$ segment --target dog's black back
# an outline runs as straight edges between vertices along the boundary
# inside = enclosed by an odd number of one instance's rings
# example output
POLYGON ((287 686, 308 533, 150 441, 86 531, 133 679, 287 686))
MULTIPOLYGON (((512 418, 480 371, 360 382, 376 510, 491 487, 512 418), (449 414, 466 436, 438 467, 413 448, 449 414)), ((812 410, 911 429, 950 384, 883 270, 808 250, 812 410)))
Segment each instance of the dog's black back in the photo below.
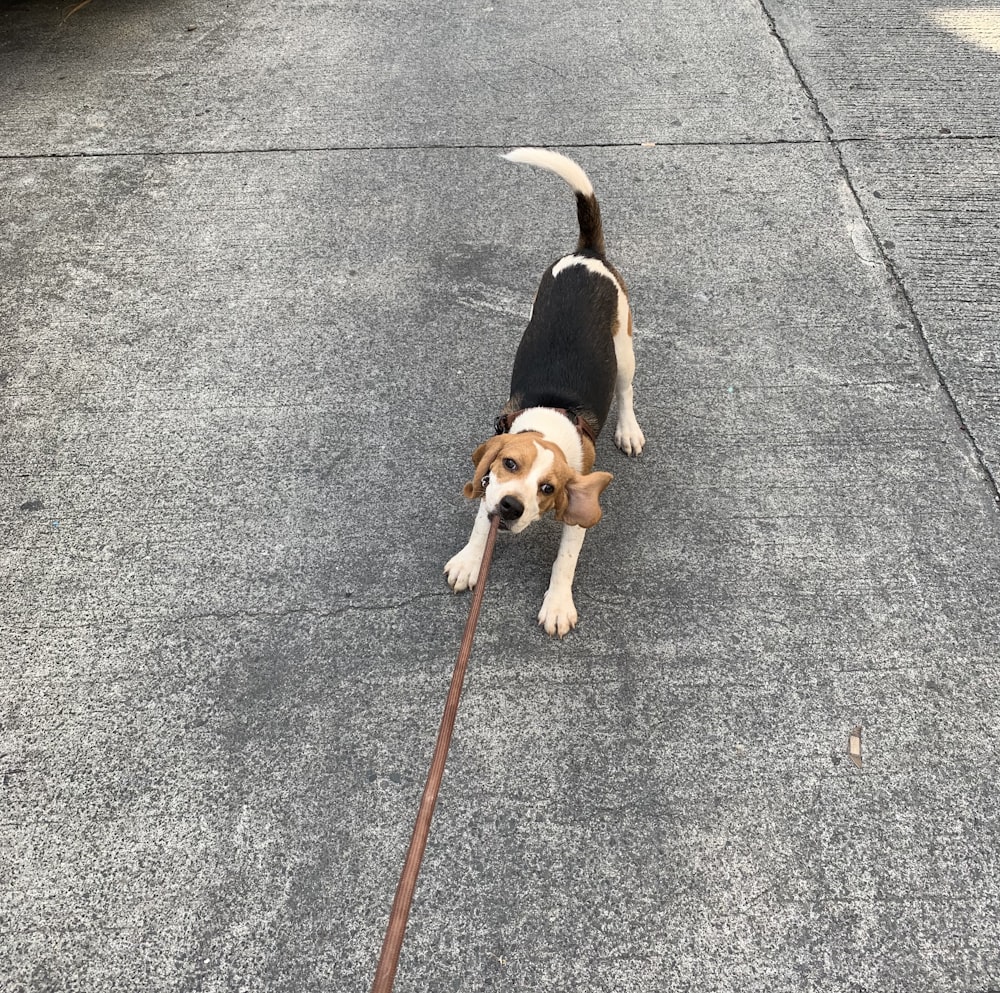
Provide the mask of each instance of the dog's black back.
MULTIPOLYGON (((543 275, 530 319, 517 351, 512 372, 510 409, 523 409, 536 406, 562 408, 584 417, 598 433, 606 420, 614 394, 617 365, 613 338, 610 332, 618 319, 619 291, 615 281, 580 264, 564 266, 556 277, 551 266, 543 275)), ((579 252, 579 256, 603 262, 602 256, 595 252, 579 252)))

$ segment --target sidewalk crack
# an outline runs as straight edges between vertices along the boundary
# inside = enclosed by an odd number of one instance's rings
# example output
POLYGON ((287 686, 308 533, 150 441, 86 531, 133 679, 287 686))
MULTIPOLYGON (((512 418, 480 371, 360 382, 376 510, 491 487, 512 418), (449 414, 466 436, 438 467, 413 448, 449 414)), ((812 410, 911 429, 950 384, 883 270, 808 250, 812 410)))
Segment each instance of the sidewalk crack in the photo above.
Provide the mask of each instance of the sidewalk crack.
POLYGON ((904 314, 920 343, 923 358, 932 372, 961 433, 969 444, 978 474, 988 489, 994 510, 1000 514, 1000 487, 986 460, 984 452, 967 421, 938 361, 934 355, 928 335, 902 277, 893 263, 861 198, 843 154, 842 146, 855 139, 838 139, 814 92, 794 58, 789 45, 782 36, 765 0, 757 0, 770 32, 782 50, 795 77, 798 81, 823 128, 828 145, 835 160, 839 174, 877 251, 877 260, 885 269, 890 287, 897 296, 904 314))

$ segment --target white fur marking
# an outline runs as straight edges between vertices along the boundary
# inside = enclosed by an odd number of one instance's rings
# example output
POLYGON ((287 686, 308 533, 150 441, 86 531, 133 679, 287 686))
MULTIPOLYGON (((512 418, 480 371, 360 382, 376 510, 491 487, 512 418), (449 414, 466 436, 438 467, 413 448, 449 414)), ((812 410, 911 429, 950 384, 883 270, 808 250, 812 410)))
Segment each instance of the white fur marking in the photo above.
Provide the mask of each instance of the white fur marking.
POLYGON ((604 276, 612 280, 618 290, 620 296, 624 296, 618 283, 609 269, 600 260, 595 258, 571 254, 564 257, 554 264, 552 271, 554 278, 570 266, 581 265, 596 274, 604 276))
POLYGON ((582 471, 583 461, 583 451, 582 442, 577 428, 564 414, 550 408, 538 407, 528 409, 518 416, 511 430, 511 434, 527 431, 537 431, 548 441, 554 444, 562 451, 568 465, 578 472, 582 471))

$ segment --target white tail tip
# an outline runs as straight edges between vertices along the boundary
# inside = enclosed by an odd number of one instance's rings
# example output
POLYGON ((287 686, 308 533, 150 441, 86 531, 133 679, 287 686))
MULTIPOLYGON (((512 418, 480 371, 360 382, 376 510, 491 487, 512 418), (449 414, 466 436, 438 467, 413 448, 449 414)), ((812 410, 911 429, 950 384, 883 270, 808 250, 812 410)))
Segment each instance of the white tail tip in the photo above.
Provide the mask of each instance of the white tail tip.
POLYGON ((594 192, 592 185, 582 168, 566 156, 546 149, 529 147, 521 147, 504 154, 502 158, 515 163, 532 165, 554 173, 570 185, 574 191, 586 196, 592 196, 594 192))

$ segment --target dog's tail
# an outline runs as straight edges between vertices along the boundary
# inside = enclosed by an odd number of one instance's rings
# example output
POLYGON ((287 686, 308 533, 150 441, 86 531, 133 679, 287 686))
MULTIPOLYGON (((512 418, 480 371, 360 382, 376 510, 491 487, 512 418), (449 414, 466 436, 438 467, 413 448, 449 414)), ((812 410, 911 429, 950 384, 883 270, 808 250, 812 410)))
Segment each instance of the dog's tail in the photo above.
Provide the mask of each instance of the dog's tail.
POLYGON ((571 186, 576 195, 578 220, 580 233, 576 251, 591 251, 602 257, 606 251, 599 205, 596 199, 592 184, 581 167, 564 155, 541 148, 522 147, 513 150, 502 157, 512 162, 531 165, 545 169, 556 174, 571 186))

